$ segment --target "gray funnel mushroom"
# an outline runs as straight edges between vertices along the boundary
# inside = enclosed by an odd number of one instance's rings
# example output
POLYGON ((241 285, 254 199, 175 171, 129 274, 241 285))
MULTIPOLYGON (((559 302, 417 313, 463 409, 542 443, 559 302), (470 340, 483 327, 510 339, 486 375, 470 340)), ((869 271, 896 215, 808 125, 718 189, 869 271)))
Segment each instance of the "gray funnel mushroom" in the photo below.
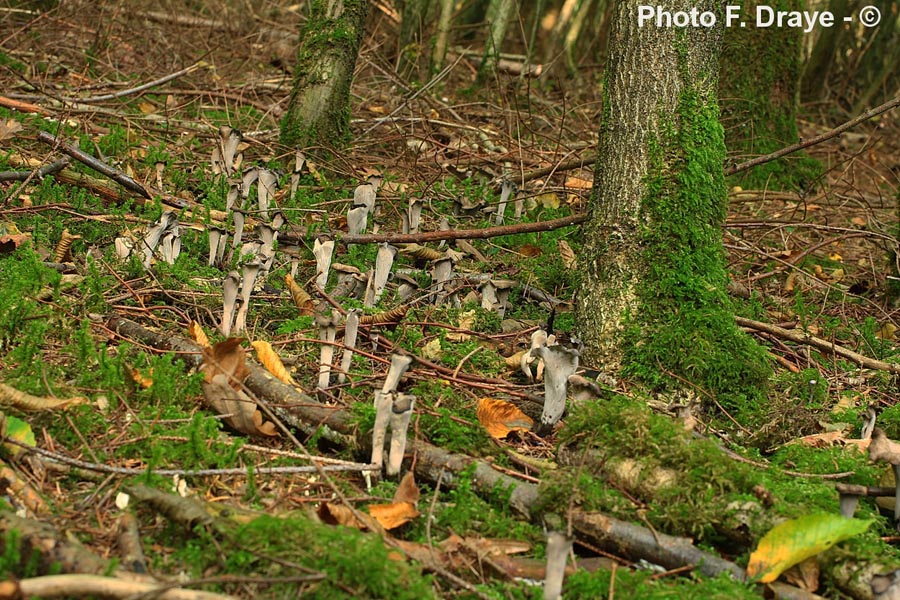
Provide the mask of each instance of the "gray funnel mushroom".
POLYGON ((509 197, 516 187, 511 181, 504 179, 502 183, 500 198, 495 219, 495 224, 499 226, 503 224, 506 209, 509 197))
POLYGON ((387 243, 382 243, 379 246, 376 258, 376 263, 371 285, 367 291, 366 297, 364 303, 365 307, 373 307, 379 302, 384 292, 386 284, 390 274, 393 263, 397 253, 397 248, 387 243))
POLYGON ((217 264, 220 259, 220 245, 222 249, 222 255, 224 252, 224 248, 227 243, 227 235, 225 229, 214 225, 208 226, 209 253, 208 266, 213 266, 217 264))
POLYGON ((245 222, 245 214, 242 209, 235 207, 232 213, 232 218, 234 229, 234 236, 232 242, 232 248, 237 248, 241 243, 245 222))
POLYGON ((557 344, 552 346, 542 346, 532 351, 544 360, 544 387, 545 391, 544 404, 540 424, 537 429, 538 435, 543 436, 547 435, 559 420, 565 410, 568 378, 576 372, 578 366, 579 352, 557 344))
POLYGON ((390 419, 391 439, 389 457, 386 472, 388 476, 398 475, 406 448, 408 429, 416 398, 414 394, 396 393, 392 402, 390 419))
MULTIPOLYGON (((376 412, 375 424, 373 430, 373 442, 371 462, 380 466, 383 464, 384 443, 388 426, 391 422, 394 411, 394 404, 397 399, 396 389, 403 375, 408 369, 413 360, 411 356, 393 354, 391 358, 391 364, 384 383, 382 389, 375 392, 374 401, 376 412)), ((402 425, 402 418, 397 425, 402 425)), ((410 401, 410 412, 413 404, 410 401)), ((403 408, 402 404, 399 408, 403 408)))
POLYGON ((257 195, 260 214, 263 219, 268 220, 269 218, 268 210, 277 188, 277 176, 273 171, 266 169, 259 169, 258 176, 258 180, 257 195))
POLYGON ((141 244, 144 255, 143 266, 148 269, 152 261, 153 255, 164 234, 168 232, 170 228, 177 225, 177 218, 174 211, 166 211, 161 216, 159 221, 147 230, 141 244))
POLYGON ((335 242, 324 236, 320 236, 314 241, 313 252, 316 262, 316 284, 321 290, 325 290, 329 274, 335 242))
POLYGON ((315 320, 316 324, 319 329, 319 338, 322 342, 320 350, 320 364, 319 375, 317 385, 318 389, 324 389, 329 386, 332 362, 334 357, 334 345, 337 325, 340 318, 338 313, 333 309, 330 313, 320 312, 316 314, 315 320))
POLYGON ((894 515, 894 524, 895 528, 900 529, 900 443, 889 439, 884 431, 876 426, 873 431, 870 445, 869 446, 869 459, 878 462, 885 462, 892 465, 895 478, 894 515))
POLYGON ((251 295, 255 281, 260 271, 261 265, 259 259, 254 259, 243 264, 242 269, 241 297, 242 303, 237 313, 234 327, 235 333, 240 334, 244 332, 246 328, 246 320, 248 312, 251 295))
POLYGON ((351 235, 359 235, 365 231, 367 223, 368 208, 364 205, 352 207, 347 214, 347 219, 348 233, 351 235))
POLYGON ((299 186, 299 182, 306 160, 305 154, 298 148, 295 153, 295 161, 291 176, 291 183, 290 190, 291 198, 294 198, 297 190, 299 186))
POLYGON ((341 363, 341 371, 338 376, 338 383, 344 383, 352 364, 353 352, 356 346, 359 322, 361 312, 360 309, 354 309, 348 312, 346 317, 343 342, 344 346, 341 363))
POLYGON ((230 336, 234 319, 234 310, 238 294, 240 277, 236 271, 230 271, 223 282, 223 314, 219 329, 226 337, 230 336))

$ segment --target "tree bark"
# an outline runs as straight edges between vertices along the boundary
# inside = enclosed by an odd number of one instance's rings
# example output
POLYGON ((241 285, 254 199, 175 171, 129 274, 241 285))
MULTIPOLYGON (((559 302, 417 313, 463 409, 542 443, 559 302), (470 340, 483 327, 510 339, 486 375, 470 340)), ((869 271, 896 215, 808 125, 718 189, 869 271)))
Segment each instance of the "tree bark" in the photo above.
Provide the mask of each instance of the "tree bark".
MULTIPOLYGON (((736 327, 726 292, 727 284, 721 235, 727 203, 722 163, 725 155, 723 131, 719 123, 716 92, 721 32, 718 28, 637 26, 638 0, 620 0, 614 8, 597 163, 582 256, 581 284, 576 306, 587 363, 635 377, 656 388, 672 384, 671 375, 715 394, 738 396, 758 393, 769 373, 762 350, 736 327)), ((667 6, 668 11, 690 10, 694 4, 681 0, 667 6)), ((716 3, 708 1, 696 5, 699 10, 716 11, 716 3)))
POLYGON ((313 145, 339 146, 349 141, 349 90, 366 20, 368 5, 367 0, 314 0, 310 5, 310 15, 302 30, 297 56, 293 86, 288 108, 281 125, 281 141, 287 145, 302 147, 313 145))

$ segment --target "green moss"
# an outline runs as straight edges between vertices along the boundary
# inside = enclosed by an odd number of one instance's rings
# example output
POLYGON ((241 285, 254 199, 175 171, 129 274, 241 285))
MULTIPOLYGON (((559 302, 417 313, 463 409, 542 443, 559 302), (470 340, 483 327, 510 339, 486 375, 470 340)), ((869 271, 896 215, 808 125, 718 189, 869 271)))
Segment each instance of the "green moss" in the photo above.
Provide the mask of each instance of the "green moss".
POLYGON ((770 371, 764 350, 736 326, 730 300, 726 293, 727 282, 720 229, 725 216, 725 184, 721 166, 724 150, 723 134, 715 103, 703 98, 700 90, 686 89, 679 100, 677 128, 671 125, 651 154, 651 170, 646 182, 647 192, 643 202, 641 241, 647 272, 635 289, 642 306, 628 321, 623 368, 625 374, 639 378, 654 388, 671 386, 673 374, 683 385, 696 386, 706 395, 712 395, 727 407, 736 407, 762 397, 770 371))
POLYGON ((614 572, 600 569, 594 572, 580 570, 566 577, 563 590, 566 600, 592 600, 611 596, 613 588, 616 597, 629 598, 640 598, 644 600, 669 600, 679 598, 703 598, 707 600, 755 600, 761 597, 753 584, 734 581, 731 577, 724 575, 714 578, 705 578, 696 574, 686 578, 673 578, 653 579, 653 572, 619 569, 614 572))

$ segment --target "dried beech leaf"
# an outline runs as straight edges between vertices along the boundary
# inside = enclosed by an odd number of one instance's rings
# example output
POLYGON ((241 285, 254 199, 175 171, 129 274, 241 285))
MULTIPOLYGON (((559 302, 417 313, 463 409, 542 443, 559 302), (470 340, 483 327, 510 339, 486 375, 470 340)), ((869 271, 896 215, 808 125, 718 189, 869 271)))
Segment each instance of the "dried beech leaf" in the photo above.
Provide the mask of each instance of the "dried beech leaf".
POLYGON ((314 314, 315 308, 312 298, 294 279, 290 274, 285 276, 285 281, 291 294, 294 303, 298 310, 302 316, 310 316, 314 314))
POLYGON ((331 525, 341 525, 365 531, 370 530, 378 531, 382 529, 378 521, 365 514, 358 511, 354 512, 350 507, 342 504, 333 504, 328 502, 324 502, 319 506, 318 515, 322 522, 331 525))
POLYGON ((245 362, 245 352, 241 345, 243 338, 229 338, 216 344, 210 348, 203 348, 204 359, 201 368, 205 374, 206 383, 211 383, 217 374, 224 374, 231 387, 237 390, 241 390, 241 382, 250 374, 245 362))
POLYGON ((8 119, 5 123, 0 120, 0 141, 13 138, 17 132, 21 131, 23 127, 19 122, 13 119, 8 119))
POLYGON ((565 266, 569 269, 573 269, 577 268, 577 262, 575 253, 568 243, 564 240, 560 239, 557 244, 560 255, 565 266))
POLYGON ((207 380, 202 385, 203 390, 206 401, 213 410, 224 417, 224 422, 239 432, 251 435, 267 436, 271 437, 277 435, 277 430, 272 422, 263 422, 262 415, 253 401, 241 390, 236 389, 229 385, 228 375, 221 373, 217 373, 210 379, 207 371, 207 380))
POLYGON ((196 344, 203 348, 209 348, 210 344, 209 339, 198 322, 192 321, 188 329, 189 334, 196 344))
POLYGON ((564 185, 565 187, 570 188, 589 190, 593 188, 593 181, 585 179, 576 177, 570 177, 565 180, 564 185))
POLYGON ((420 494, 419 490, 416 484, 413 471, 408 471, 401 480, 395 493, 392 501, 396 503, 403 502, 410 503, 415 506, 418 502, 420 494))
POLYGON ((260 363, 273 375, 279 380, 288 385, 294 386, 292 378, 283 364, 280 358, 274 350, 269 342, 260 340, 250 343, 256 351, 260 363))
POLYGON ((415 507, 411 502, 395 502, 390 504, 385 504, 369 505, 367 509, 370 515, 377 520, 380 525, 386 530, 394 529, 403 525, 409 522, 420 515, 419 511, 415 507))
POLYGON ((514 405, 506 401, 488 398, 481 398, 478 403, 477 414, 479 421, 491 436, 497 439, 503 439, 512 431, 530 431, 534 424, 532 419, 526 415, 514 405))
POLYGON ((21 410, 29 411, 48 410, 63 408, 72 404, 80 404, 88 401, 82 397, 75 397, 63 399, 55 398, 38 397, 18 390, 0 382, 0 405, 7 406, 12 406, 21 410))

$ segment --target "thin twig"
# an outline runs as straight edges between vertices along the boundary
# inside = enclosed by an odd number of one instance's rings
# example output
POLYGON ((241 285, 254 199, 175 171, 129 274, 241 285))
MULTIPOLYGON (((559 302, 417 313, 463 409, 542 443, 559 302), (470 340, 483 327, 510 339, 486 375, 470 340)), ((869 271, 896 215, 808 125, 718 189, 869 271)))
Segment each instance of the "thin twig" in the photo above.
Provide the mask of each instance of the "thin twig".
POLYGON ((546 221, 492 227, 479 229, 461 230, 432 231, 413 234, 374 234, 342 235, 337 239, 346 244, 359 244, 387 242, 392 244, 411 243, 464 239, 482 239, 515 234, 548 231, 583 223, 588 220, 588 214, 575 214, 570 216, 546 221))
POLYGON ((773 325, 737 316, 736 321, 738 325, 771 334, 784 339, 811 346, 847 359, 862 367, 894 373, 900 373, 900 364, 886 362, 868 357, 824 339, 816 337, 800 331, 794 331, 773 325))
POLYGON ((848 121, 825 133, 781 149, 766 155, 757 157, 724 170, 726 175, 732 175, 775 160, 784 156, 826 141, 837 136, 861 123, 900 105, 900 96, 897 97, 878 106, 849 121, 848 121))

